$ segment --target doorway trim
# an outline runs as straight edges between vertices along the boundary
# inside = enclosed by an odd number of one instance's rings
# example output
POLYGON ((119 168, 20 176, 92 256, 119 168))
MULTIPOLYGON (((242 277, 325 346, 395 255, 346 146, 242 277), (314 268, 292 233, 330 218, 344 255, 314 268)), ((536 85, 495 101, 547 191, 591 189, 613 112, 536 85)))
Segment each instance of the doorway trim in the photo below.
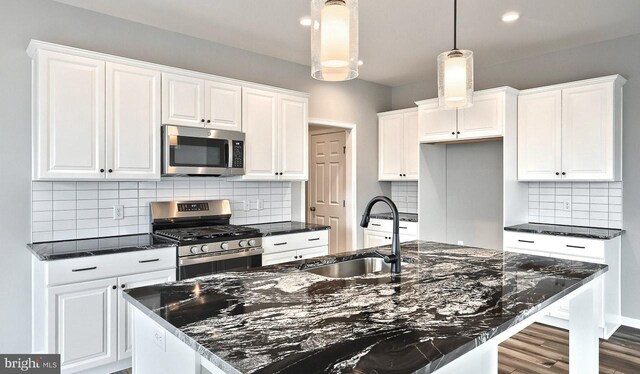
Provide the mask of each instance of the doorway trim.
MULTIPOLYGON (((357 214, 357 156, 356 125, 353 123, 331 120, 316 118, 310 118, 308 121, 308 126, 313 126, 324 127, 328 130, 335 129, 344 129, 346 133, 346 169, 345 173, 346 177, 345 183, 346 189, 345 194, 346 198, 346 220, 347 226, 346 230, 347 236, 347 243, 351 243, 349 248, 345 251, 352 251, 357 249, 357 235, 358 231, 357 214)), ((308 208, 307 203, 304 208, 308 208)))

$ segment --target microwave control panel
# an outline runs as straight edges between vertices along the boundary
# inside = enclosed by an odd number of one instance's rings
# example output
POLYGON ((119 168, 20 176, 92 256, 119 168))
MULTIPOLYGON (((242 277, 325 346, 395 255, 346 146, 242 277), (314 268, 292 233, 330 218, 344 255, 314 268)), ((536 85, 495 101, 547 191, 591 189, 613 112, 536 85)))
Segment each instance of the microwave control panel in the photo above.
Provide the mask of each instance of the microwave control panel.
POLYGON ((244 159, 244 142, 235 140, 233 141, 232 154, 232 168, 243 168, 244 166, 243 157, 244 159))

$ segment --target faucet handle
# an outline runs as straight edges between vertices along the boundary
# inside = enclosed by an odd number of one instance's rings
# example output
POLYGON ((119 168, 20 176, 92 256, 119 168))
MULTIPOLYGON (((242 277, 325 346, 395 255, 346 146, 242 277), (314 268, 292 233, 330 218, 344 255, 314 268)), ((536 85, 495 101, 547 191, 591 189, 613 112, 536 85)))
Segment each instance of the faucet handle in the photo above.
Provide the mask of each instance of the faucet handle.
POLYGON ((397 256, 393 255, 387 255, 383 254, 376 250, 375 253, 383 259, 385 263, 392 263, 398 261, 398 260, 397 256))

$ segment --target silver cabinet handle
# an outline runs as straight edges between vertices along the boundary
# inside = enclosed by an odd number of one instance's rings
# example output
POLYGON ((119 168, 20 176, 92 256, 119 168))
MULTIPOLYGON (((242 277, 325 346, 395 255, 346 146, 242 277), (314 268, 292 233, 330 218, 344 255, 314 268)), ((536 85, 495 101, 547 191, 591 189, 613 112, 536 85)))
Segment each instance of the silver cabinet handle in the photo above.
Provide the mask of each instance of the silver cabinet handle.
POLYGON ((76 269, 72 269, 72 272, 77 272, 88 271, 97 269, 97 267, 95 266, 93 267, 82 268, 76 269))

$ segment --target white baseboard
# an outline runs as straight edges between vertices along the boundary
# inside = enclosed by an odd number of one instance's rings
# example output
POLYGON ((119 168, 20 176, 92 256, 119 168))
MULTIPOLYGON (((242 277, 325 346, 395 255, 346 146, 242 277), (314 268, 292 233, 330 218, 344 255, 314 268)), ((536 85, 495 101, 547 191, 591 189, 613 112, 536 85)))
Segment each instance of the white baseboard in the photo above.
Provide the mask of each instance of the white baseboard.
POLYGON ((638 329, 640 329, 640 319, 636 319, 627 317, 621 317, 621 321, 622 325, 638 329))

